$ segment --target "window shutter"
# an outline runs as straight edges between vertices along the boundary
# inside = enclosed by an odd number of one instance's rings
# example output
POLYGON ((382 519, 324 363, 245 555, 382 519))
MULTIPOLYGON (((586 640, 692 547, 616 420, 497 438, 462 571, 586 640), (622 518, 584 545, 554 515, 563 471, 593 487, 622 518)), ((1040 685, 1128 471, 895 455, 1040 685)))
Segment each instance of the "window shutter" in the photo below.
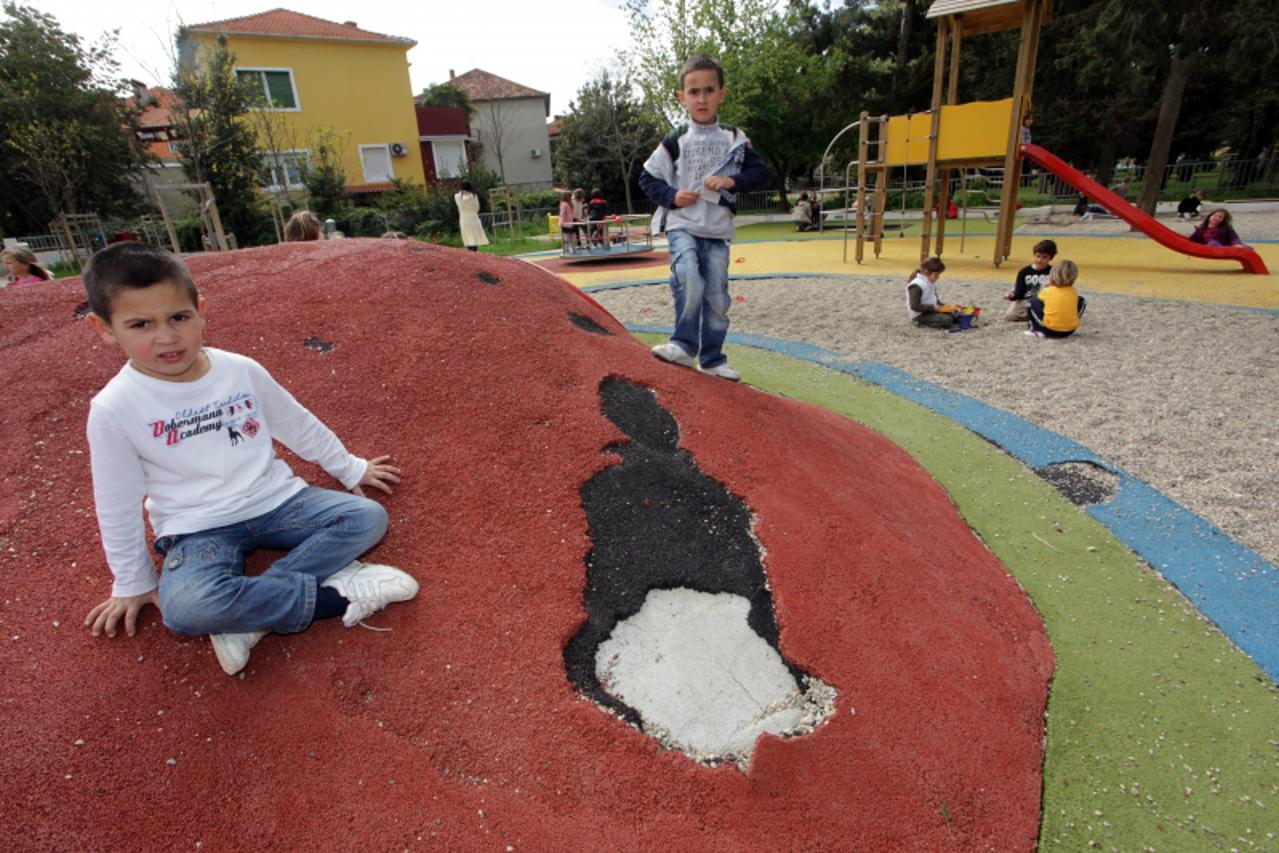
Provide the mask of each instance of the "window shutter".
POLYGON ((289 72, 270 71, 264 73, 271 103, 278 108, 292 109, 297 107, 294 99, 289 72))

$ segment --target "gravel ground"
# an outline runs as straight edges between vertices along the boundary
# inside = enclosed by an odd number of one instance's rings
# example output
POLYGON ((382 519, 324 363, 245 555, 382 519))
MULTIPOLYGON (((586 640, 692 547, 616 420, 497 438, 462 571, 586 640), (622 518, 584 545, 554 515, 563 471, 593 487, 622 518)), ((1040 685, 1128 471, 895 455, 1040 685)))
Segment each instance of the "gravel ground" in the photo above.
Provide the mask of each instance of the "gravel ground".
MULTIPOLYGON (((1081 332, 1064 341, 1027 338, 1021 325, 1002 322, 1004 284, 939 281, 945 301, 985 306, 982 324, 972 331, 956 334, 914 328, 906 319, 903 278, 842 277, 733 282, 733 330, 810 343, 852 357, 882 362, 1014 413, 1089 447, 1230 533, 1274 563, 1279 562, 1279 401, 1273 385, 1279 374, 1279 315, 1239 308, 1087 292, 1089 304, 1081 332)), ((624 323, 670 324, 673 308, 666 285, 598 292, 592 296, 624 323)), ((1243 236, 1279 234, 1279 214, 1253 214, 1236 217, 1243 236)))

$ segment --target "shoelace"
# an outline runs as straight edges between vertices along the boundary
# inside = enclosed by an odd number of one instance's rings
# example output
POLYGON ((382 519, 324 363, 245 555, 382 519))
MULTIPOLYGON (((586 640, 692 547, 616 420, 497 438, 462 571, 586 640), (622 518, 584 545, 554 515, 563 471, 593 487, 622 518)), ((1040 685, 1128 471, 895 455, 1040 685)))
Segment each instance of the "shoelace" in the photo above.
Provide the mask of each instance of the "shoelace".
MULTIPOLYGON (((369 598, 376 597, 380 591, 380 581, 367 580, 360 578, 353 578, 350 583, 350 591, 360 598, 369 598)), ((389 627, 378 627, 369 625, 362 619, 355 624, 365 629, 377 632, 390 632, 394 630, 389 627)), ((378 608, 368 615, 378 612, 382 608, 378 608)))

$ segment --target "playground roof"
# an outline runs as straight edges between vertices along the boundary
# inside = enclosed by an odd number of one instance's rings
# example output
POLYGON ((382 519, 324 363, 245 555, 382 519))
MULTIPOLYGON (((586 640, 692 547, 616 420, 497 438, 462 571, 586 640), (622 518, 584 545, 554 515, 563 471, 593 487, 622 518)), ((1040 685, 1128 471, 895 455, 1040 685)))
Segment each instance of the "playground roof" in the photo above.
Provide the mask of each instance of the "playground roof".
MULTIPOLYGON (((969 36, 1000 31, 1020 27, 1022 23, 1027 0, 935 0, 926 15, 929 19, 947 17, 952 17, 964 36, 969 36)), ((1051 0, 1045 0, 1045 22, 1051 18, 1051 0)))
POLYGON ((414 40, 360 29, 353 21, 338 23, 281 8, 277 8, 262 13, 184 27, 189 31, 285 38, 298 38, 402 44, 410 47, 416 44, 414 40))

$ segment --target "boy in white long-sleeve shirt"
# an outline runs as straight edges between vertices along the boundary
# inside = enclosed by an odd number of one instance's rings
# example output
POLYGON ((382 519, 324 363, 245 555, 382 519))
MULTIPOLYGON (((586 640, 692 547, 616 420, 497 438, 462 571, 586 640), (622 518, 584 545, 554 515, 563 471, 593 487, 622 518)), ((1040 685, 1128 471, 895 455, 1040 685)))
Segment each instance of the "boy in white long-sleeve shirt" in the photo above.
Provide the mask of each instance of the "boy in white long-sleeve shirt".
POLYGON ((135 633, 138 613, 149 603, 159 606, 166 626, 179 634, 209 634, 220 665, 231 676, 245 668, 252 648, 266 633, 303 631, 314 619, 341 616, 348 628, 392 602, 409 600, 419 591, 417 581, 399 569, 355 560, 384 536, 388 517, 381 505, 364 496, 364 486, 390 493, 400 474, 385 455, 367 461, 348 453, 337 436, 279 385, 262 366, 248 357, 203 346, 204 303, 186 266, 170 252, 132 242, 115 244, 95 255, 84 275, 93 328, 106 343, 120 346, 129 362, 92 400, 87 425, 97 516, 108 563, 115 578, 111 597, 94 607, 85 621, 95 635, 114 636, 121 618, 130 637, 135 633), (321 466, 353 494, 310 487, 274 454, 273 439, 321 466), (258 577, 245 577, 244 558, 259 547, 288 552, 258 577), (164 567, 158 580, 147 546, 142 511, 144 500, 164 567))

